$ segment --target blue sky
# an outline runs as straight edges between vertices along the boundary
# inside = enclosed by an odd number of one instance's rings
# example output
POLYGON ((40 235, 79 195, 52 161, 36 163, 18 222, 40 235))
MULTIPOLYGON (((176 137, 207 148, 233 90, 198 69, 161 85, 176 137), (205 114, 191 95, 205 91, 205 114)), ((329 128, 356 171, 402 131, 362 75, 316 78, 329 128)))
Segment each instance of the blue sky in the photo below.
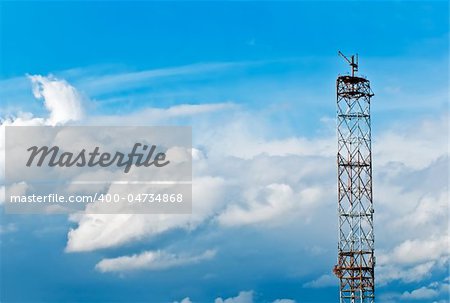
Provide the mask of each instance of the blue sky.
POLYGON ((155 229, 142 231, 119 225, 114 219, 100 218, 105 227, 115 232, 105 238, 85 220, 63 216, 16 216, 1 214, 1 302, 174 302, 189 297, 192 302, 213 302, 217 298, 234 298, 232 302, 270 302, 279 299, 291 299, 297 302, 334 302, 337 297, 337 280, 330 276, 336 259, 335 134, 335 77, 348 72, 348 66, 337 54, 338 49, 347 54, 359 53, 361 74, 368 76, 375 94, 373 102, 375 229, 379 262, 377 273, 379 302, 448 302, 448 155, 448 69, 449 7, 446 1, 405 1, 179 2, 25 2, 1 1, 0 92, 2 124, 41 123, 50 115, 58 116, 51 104, 75 102, 85 114, 71 123, 115 125, 130 124, 172 124, 193 126, 193 145, 201 155, 194 164, 194 217, 178 217, 169 222, 153 217, 135 216, 129 220, 155 229), (186 264, 159 270, 101 270, 100 261, 125 256, 137 256, 146 251, 179 256, 186 264), (44 90, 40 99, 33 95, 31 78, 36 80, 44 90), (188 261, 191 256, 202 256, 205 251, 214 251, 213 256, 194 263, 188 261), (236 219, 235 209, 240 210, 243 220, 236 219), (260 201, 255 198, 265 194, 267 198, 260 201), (281 200, 274 205, 271 198, 281 200))
POLYGON ((366 56, 413 56, 440 57, 444 54, 438 47, 445 47, 448 24, 445 2, 338 2, 183 2, 173 3, 140 1, 130 5, 123 2, 59 2, 55 3, 39 2, 2 2, 3 53, 2 77, 20 76, 26 73, 46 73, 78 67, 107 64, 122 64, 133 69, 148 69, 189 64, 196 62, 265 60, 309 56, 334 56, 337 48, 347 52, 357 51, 366 56), (358 25, 349 29, 350 24, 358 25))

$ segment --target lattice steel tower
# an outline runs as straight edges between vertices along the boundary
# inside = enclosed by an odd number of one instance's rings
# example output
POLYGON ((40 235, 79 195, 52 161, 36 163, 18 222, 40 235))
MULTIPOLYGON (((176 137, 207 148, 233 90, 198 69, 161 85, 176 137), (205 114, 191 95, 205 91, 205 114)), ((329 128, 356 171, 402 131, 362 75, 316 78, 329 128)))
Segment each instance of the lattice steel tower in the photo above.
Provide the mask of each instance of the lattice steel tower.
POLYGON ((370 102, 373 95, 370 86, 370 82, 366 78, 355 76, 358 69, 358 58, 352 55, 350 60, 340 52, 339 53, 351 66, 351 75, 339 76, 336 83, 337 89, 337 125, 338 147, 337 159, 338 173, 338 207, 339 223, 338 256, 337 264, 333 269, 340 282, 340 303, 365 303, 374 302, 374 269, 375 265, 374 248, 372 182, 371 132, 370 113, 370 102))

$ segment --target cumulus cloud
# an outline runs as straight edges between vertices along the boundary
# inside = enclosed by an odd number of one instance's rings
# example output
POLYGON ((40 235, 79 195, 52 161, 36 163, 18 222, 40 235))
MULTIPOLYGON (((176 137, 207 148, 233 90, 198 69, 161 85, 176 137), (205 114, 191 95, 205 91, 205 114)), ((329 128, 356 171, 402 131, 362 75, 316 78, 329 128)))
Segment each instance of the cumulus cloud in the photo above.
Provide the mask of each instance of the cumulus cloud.
POLYGON ((5 130, 7 126, 40 126, 45 125, 46 122, 45 119, 41 118, 34 117, 31 113, 19 113, 14 117, 7 117, 1 121, 0 126, 0 181, 3 181, 5 177, 5 144, 6 137, 5 130))
POLYGON ((390 282, 398 280, 406 283, 417 282, 422 280, 430 276, 435 265, 435 261, 428 261, 430 262, 420 263, 420 264, 407 267, 402 267, 394 264, 390 264, 385 266, 377 266, 377 278, 379 285, 384 285, 390 282))
POLYGON ((157 235, 174 228, 193 229, 207 218, 211 216, 221 207, 222 199, 226 189, 226 183, 222 178, 216 177, 203 177, 194 179, 193 184, 193 208, 192 215, 176 214, 79 214, 71 215, 71 220, 78 223, 78 227, 69 231, 66 249, 67 252, 89 251, 104 248, 117 246, 132 241, 137 241, 145 237, 151 237, 157 235))
POLYGON ((179 255, 160 250, 156 251, 145 251, 139 254, 135 254, 130 256, 123 256, 115 258, 108 258, 102 260, 96 264, 95 268, 101 272, 122 272, 140 270, 162 270, 174 267, 197 263, 203 261, 212 259, 216 255, 216 250, 208 250, 201 254, 192 256, 190 255, 179 255))
MULTIPOLYGON (((216 298, 214 302, 215 303, 254 303, 254 292, 255 291, 252 290, 248 291, 241 291, 237 296, 224 299, 220 297, 216 298)), ((296 303, 296 301, 291 299, 287 299, 283 298, 284 299, 277 299, 272 302, 273 303, 296 303)), ((181 302, 176 301, 173 303, 193 303, 189 297, 187 297, 180 301, 181 302)))
POLYGON ((394 178, 389 177, 379 185, 378 216, 377 232, 380 245, 377 251, 377 279, 381 285, 392 281, 417 282, 430 276, 435 271, 441 271, 447 268, 450 256, 449 247, 448 222, 448 158, 441 158, 435 162, 430 164, 427 169, 401 174, 394 178), (432 177, 428 176, 429 172, 433 170, 432 177))
MULTIPOLYGON (((216 298, 214 302, 215 303, 253 303, 254 301, 254 293, 253 289, 248 291, 240 291, 238 295, 237 296, 224 299, 220 297, 216 298)), ((294 303, 297 301, 290 299, 277 299, 272 302, 274 303, 294 303)))
POLYGON ((448 296, 450 288, 448 277, 442 281, 435 281, 421 287, 400 293, 397 292, 385 293, 380 296, 380 299, 384 302, 392 302, 405 301, 409 302, 413 301, 426 302, 440 303, 444 303, 448 302, 448 296))
POLYGON ((421 287, 421 288, 414 290, 410 292, 404 292, 400 297, 400 299, 409 299, 420 300, 431 299, 436 298, 439 294, 437 290, 428 288, 426 287, 421 287))
MULTIPOLYGON (((62 124, 66 122, 80 119, 83 113, 82 102, 82 98, 78 91, 64 80, 57 79, 51 76, 47 77, 36 75, 32 75, 28 77, 32 83, 33 93, 36 98, 44 100, 44 104, 49 113, 49 118, 37 117, 30 113, 19 112, 14 116, 0 117, 0 183, 5 179, 5 128, 13 126, 37 126, 62 124)), ((0 186, 0 204, 3 204, 5 197, 5 186, 0 186)), ((23 184, 19 186, 25 186, 23 184)))
POLYGON ((51 115, 47 120, 47 124, 52 125, 56 125, 63 124, 67 122, 80 120, 83 116, 83 109, 82 105, 83 99, 82 95, 71 85, 67 81, 56 78, 52 76, 30 75, 29 78, 31 80, 33 87, 33 93, 36 98, 44 100, 44 105, 51 115))
MULTIPOLYGON (((305 158, 292 156, 284 157, 274 157, 266 155, 262 155, 251 160, 225 158, 213 159, 207 156, 197 160, 194 165, 195 175, 201 175, 193 178, 193 206, 192 215, 126 215, 120 214, 110 215, 88 214, 71 216, 72 220, 79 225, 70 231, 68 236, 67 251, 71 252, 92 250, 116 246, 132 241, 138 241, 143 238, 151 238, 156 235, 175 228, 192 229, 204 222, 211 220, 225 226, 249 225, 272 222, 277 223, 286 222, 298 215, 307 221, 316 212, 323 212, 320 207, 329 204, 334 195, 334 188, 321 177, 333 172, 331 166, 327 169, 315 169, 323 160, 319 158, 305 158), (311 176, 306 172, 313 171, 315 177, 322 183, 311 185, 306 183, 311 176), (216 160, 221 162, 226 161, 226 166, 221 163, 215 163, 216 160)), ((334 178, 329 178, 330 183, 334 185, 334 178)))
POLYGON ((378 261, 380 265, 388 265, 393 263, 400 264, 413 264, 435 260, 449 256, 449 243, 448 236, 444 234, 441 236, 423 240, 419 239, 407 240, 399 244, 391 251, 387 253, 381 253, 378 257, 378 261))
POLYGON ((236 297, 232 297, 224 299, 223 299, 220 297, 216 298, 214 302, 215 303, 253 303, 253 297, 254 293, 251 289, 250 291, 241 291, 236 297))

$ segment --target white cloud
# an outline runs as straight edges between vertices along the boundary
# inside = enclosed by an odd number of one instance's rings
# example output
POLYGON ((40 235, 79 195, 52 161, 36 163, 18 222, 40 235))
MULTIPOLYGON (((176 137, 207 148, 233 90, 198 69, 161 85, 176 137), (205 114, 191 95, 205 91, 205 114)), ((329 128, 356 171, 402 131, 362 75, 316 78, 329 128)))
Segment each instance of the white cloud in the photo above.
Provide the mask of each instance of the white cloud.
POLYGON ((25 182, 17 182, 19 183, 10 184, 8 189, 11 195, 20 196, 25 195, 27 190, 28 186, 25 182))
POLYGON ((251 290, 249 291, 241 291, 236 297, 232 297, 224 299, 223 299, 220 297, 215 299, 214 303, 253 303, 253 296, 254 292, 251 290))
MULTIPOLYGON (((433 236, 435 234, 440 234, 443 229, 446 221, 448 221, 449 216, 448 193, 445 189, 440 188, 435 190, 430 190, 433 191, 415 199, 416 203, 415 208, 406 213, 393 223, 393 227, 400 229, 407 227, 425 231, 429 236, 433 236), (443 224, 436 224, 440 222, 443 224)), ((415 197, 418 195, 417 191, 411 191, 415 197)), ((445 165, 445 163, 440 163, 437 165, 445 165)), ((434 177, 440 177, 436 173, 434 177)))
POLYGON ((5 201, 5 186, 0 186, 0 205, 2 205, 5 201))
POLYGON ((226 226, 242 225, 258 223, 267 221, 275 217, 279 217, 290 210, 294 205, 296 198, 292 189, 289 185, 283 184, 270 184, 262 190, 257 192, 255 197, 251 197, 249 198, 245 208, 234 204, 226 208, 218 217, 219 223, 226 226))
POLYGON ((215 112, 228 111, 237 107, 234 103, 227 103, 195 104, 189 104, 175 105, 168 108, 153 108, 149 107, 127 115, 119 115, 97 116, 86 119, 90 125, 155 125, 155 123, 164 123, 171 120, 179 118, 191 117, 209 113, 210 114, 215 112))
MULTIPOLYGON (((439 299, 438 297, 444 296, 448 298, 450 287, 450 285, 448 281, 448 277, 442 281, 436 281, 431 283, 427 286, 423 286, 419 288, 415 289, 411 291, 406 291, 398 297, 402 300, 424 300, 439 299)), ((440 300, 438 301, 432 301, 435 302, 449 302, 444 300, 440 300)))
POLYGON ((73 215, 69 218, 78 223, 78 228, 69 230, 66 251, 71 252, 87 251, 116 246, 132 241, 137 241, 144 237, 150 237, 175 228, 192 229, 209 217, 213 215, 221 206, 222 201, 226 188, 226 183, 222 178, 214 177, 204 177, 194 179, 193 184, 193 208, 192 215, 178 214, 81 214, 73 215))
POLYGON ((207 63, 193 64, 175 67, 138 71, 124 72, 94 77, 85 77, 80 84, 86 89, 93 93, 112 93, 143 86, 148 85, 153 81, 169 78, 188 76, 203 75, 207 73, 215 72, 228 69, 232 67, 246 66, 254 63, 251 62, 218 62, 216 63, 207 63))
POLYGON ((212 259, 217 252, 213 250, 208 250, 201 254, 192 256, 190 255, 178 255, 159 250, 157 251, 147 251, 129 256, 123 256, 115 258, 103 259, 94 267, 101 272, 122 272, 140 270, 162 270, 174 267, 197 263, 203 261, 212 259))
POLYGON ((322 288, 326 287, 333 286, 337 285, 338 281, 338 280, 336 277, 329 274, 325 274, 312 281, 308 282, 303 285, 303 287, 308 288, 322 288))
POLYGON ((436 281, 412 290, 401 293, 397 292, 385 292, 381 293, 378 297, 381 302, 389 303, 393 303, 401 301, 405 301, 409 302, 414 301, 424 302, 443 303, 449 303, 448 298, 450 287, 450 285, 447 278, 442 281, 436 281))
POLYGON ((45 77, 40 75, 30 75, 29 78, 31 80, 33 87, 33 93, 36 98, 40 99, 44 99, 44 104, 46 108, 50 113, 50 116, 47 120, 47 124, 52 125, 56 125, 63 124, 67 122, 80 120, 83 116, 83 105, 82 107, 83 98, 79 92, 74 87, 64 80, 58 79, 52 76, 45 77))
POLYGON ((296 303, 296 301, 291 299, 277 299, 272 302, 274 303, 296 303))
POLYGON ((421 288, 414 290, 411 292, 405 292, 401 295, 400 299, 409 299, 420 300, 431 299, 436 298, 439 294, 437 290, 428 288, 426 287, 421 287, 421 288))
POLYGON ((29 113, 19 113, 14 117, 9 117, 1 121, 0 128, 0 181, 3 181, 5 177, 5 146, 6 142, 5 128, 8 126, 38 126, 45 125, 45 119, 33 117, 33 115, 29 113))
POLYGON ((232 109, 236 107, 236 105, 229 103, 217 103, 213 104, 185 104, 181 105, 173 106, 167 109, 154 109, 154 113, 159 115, 165 113, 165 117, 176 117, 189 116, 213 112, 223 110, 232 109))
POLYGON ((420 240, 421 239, 407 240, 398 245, 390 252, 386 254, 384 253, 380 253, 377 259, 380 265, 388 265, 393 263, 398 264, 415 264, 428 261, 437 260, 442 257, 448 257, 450 253, 449 250, 449 240, 448 235, 444 234, 438 238, 435 238, 420 240))
MULTIPOLYGON (((241 291, 236 297, 232 297, 224 299, 220 297, 216 298, 214 302, 215 303, 253 303, 254 301, 254 291, 241 291)), ((295 300, 283 298, 284 299, 277 299, 272 302, 273 303, 296 303, 296 301, 295 300)), ((188 296, 182 300, 180 302, 176 301, 173 303, 193 303, 188 296)))
POLYGON ((403 267, 393 264, 382 266, 381 265, 377 267, 377 278, 379 285, 384 285, 392 281, 399 280, 408 283, 413 282, 417 282, 430 276, 432 271, 436 264, 434 261, 428 261, 430 262, 421 263, 417 265, 407 267, 403 267))
POLYGON ((81 119, 83 115, 83 99, 79 92, 72 86, 64 80, 57 79, 51 76, 46 77, 38 75, 28 76, 32 83, 33 93, 36 98, 40 99, 44 99, 44 104, 49 113, 49 117, 47 119, 40 117, 35 117, 30 113, 19 112, 14 116, 0 118, 0 181, 4 179, 5 163, 5 128, 8 126, 30 126, 59 125, 71 121, 75 121, 81 119))
POLYGON ((225 125, 219 124, 214 126, 214 120, 202 130, 198 132, 200 141, 207 146, 209 154, 220 156, 230 156, 249 160, 259 155, 264 154, 272 156, 287 156, 291 155, 304 156, 314 156, 331 157, 335 155, 335 139, 334 135, 328 134, 324 137, 309 138, 303 137, 295 137, 291 136, 282 138, 267 138, 277 126, 268 124, 266 120, 253 113, 240 110, 242 111, 232 113, 232 118, 225 122, 225 125))
POLYGON ((427 166, 433 161, 443 155, 448 154, 448 126, 449 124, 448 115, 445 113, 435 119, 426 119, 416 122, 414 126, 409 124, 397 125, 393 128, 382 133, 374 138, 373 149, 373 157, 378 164, 396 163, 402 163, 407 166, 416 169, 423 168, 427 166))
POLYGON ((405 282, 417 282, 427 277, 429 277, 434 269, 445 268, 448 266, 450 260, 449 241, 446 231, 443 231, 442 236, 436 237, 432 235, 429 239, 422 239, 418 238, 413 240, 407 240, 397 245, 391 250, 387 252, 382 250, 378 254, 377 274, 379 283, 382 285, 392 281, 399 280, 405 282))

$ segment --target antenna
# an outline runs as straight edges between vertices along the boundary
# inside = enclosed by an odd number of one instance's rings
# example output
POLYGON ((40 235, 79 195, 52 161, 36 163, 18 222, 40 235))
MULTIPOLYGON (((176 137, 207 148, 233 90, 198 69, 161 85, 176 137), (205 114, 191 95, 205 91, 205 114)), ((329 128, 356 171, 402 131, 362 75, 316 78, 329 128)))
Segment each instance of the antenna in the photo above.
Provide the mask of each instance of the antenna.
POLYGON ((338 51, 338 55, 339 55, 347 61, 351 67, 352 73, 352 77, 354 77, 356 72, 358 71, 358 54, 354 55, 351 56, 351 60, 350 60, 340 51, 338 51), (356 56, 356 61, 355 59, 356 56))
POLYGON ((337 166, 338 227, 338 254, 337 263, 333 271, 339 279, 339 300, 334 302, 347 303, 375 303, 375 247, 373 218, 374 214, 372 178, 371 116, 370 109, 371 99, 374 95, 370 87, 370 81, 366 78, 354 76, 358 68, 358 56, 351 56, 350 60, 340 52, 338 53, 350 64, 352 71, 352 76, 339 76, 336 81, 337 93, 337 166))

